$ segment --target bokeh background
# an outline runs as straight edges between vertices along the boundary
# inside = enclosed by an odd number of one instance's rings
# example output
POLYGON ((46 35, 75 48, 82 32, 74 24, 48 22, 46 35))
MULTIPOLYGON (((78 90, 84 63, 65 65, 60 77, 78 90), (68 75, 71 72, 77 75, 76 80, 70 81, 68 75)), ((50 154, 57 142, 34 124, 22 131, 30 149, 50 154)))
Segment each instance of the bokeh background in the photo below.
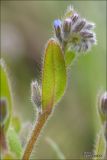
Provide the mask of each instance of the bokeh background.
MULTIPOLYGON (((29 122, 33 123, 36 117, 36 113, 34 111, 34 107, 31 102, 31 96, 30 83, 36 79, 40 79, 41 75, 41 67, 43 56, 43 51, 46 43, 49 38, 53 36, 53 23, 54 19, 59 18, 63 15, 68 5, 73 5, 76 10, 85 18, 96 23, 96 27, 95 31, 97 36, 97 46, 94 46, 91 51, 86 55, 80 56, 78 60, 71 66, 71 70, 69 72, 68 87, 65 95, 62 100, 58 105, 55 110, 53 115, 47 124, 38 143, 38 147, 36 149, 36 153, 33 153, 33 157, 36 159, 57 159, 57 155, 50 146, 46 143, 46 137, 49 137, 56 142, 68 160, 69 159, 77 159, 82 158, 84 152, 92 152, 97 133, 100 128, 100 122, 99 118, 97 114, 97 108, 96 101, 98 94, 106 89, 106 20, 106 1, 74 1, 1 1, 1 55, 5 60, 7 64, 10 76, 12 86, 13 98, 14 106, 13 104, 14 114, 18 115, 23 123, 29 122)), ((27 130, 31 130, 28 127, 27 130)))

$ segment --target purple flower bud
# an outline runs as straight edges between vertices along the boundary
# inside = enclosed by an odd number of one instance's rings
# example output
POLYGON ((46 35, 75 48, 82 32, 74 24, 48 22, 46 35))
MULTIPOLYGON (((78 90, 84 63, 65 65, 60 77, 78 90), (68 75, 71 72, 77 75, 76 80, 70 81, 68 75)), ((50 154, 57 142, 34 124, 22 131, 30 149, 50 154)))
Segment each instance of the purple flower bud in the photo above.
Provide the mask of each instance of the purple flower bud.
POLYGON ((7 106, 6 99, 0 99, 0 126, 3 126, 8 115, 7 106))
POLYGON ((57 29, 61 27, 61 21, 62 20, 58 19, 54 21, 54 28, 57 29))
POLYGON ((86 21, 84 20, 82 20, 76 24, 73 30, 73 32, 78 32, 82 30, 86 23, 86 21))
POLYGON ((85 30, 91 30, 95 28, 95 24, 90 22, 90 24, 88 21, 84 27, 85 30))
POLYGON ((94 38, 90 38, 89 40, 91 44, 96 44, 96 39, 94 38))
POLYGON ((107 115, 107 92, 105 92, 101 97, 101 109, 103 113, 107 115))
POLYGON ((61 34, 61 24, 62 24, 61 20, 58 19, 54 21, 54 27, 56 36, 59 40, 61 42, 62 41, 61 34))
POLYGON ((81 34, 80 35, 84 38, 93 38, 93 36, 94 36, 92 32, 83 31, 79 33, 81 34))
POLYGON ((76 13, 74 13, 74 14, 71 18, 72 22, 72 26, 76 21, 77 23, 77 21, 79 17, 80 16, 76 13))
POLYGON ((70 36, 71 24, 71 20, 72 19, 68 18, 64 20, 63 24, 62 33, 62 37, 64 40, 64 41, 68 40, 69 34, 70 36))
POLYGON ((101 120, 103 122, 107 121, 107 92, 104 92, 101 96, 100 98, 99 96, 98 103, 98 109, 101 120))
POLYGON ((68 18, 64 20, 63 25, 63 32, 70 32, 71 26, 71 20, 72 19, 68 18))

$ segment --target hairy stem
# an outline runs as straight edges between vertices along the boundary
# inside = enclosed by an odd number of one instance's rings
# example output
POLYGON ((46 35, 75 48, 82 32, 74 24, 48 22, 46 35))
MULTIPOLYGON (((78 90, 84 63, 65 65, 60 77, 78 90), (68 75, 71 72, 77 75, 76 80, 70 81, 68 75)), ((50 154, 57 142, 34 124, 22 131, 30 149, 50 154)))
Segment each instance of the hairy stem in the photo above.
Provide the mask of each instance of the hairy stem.
POLYGON ((22 158, 22 160, 29 160, 31 154, 34 146, 35 143, 36 145, 37 140, 44 125, 48 118, 51 113, 51 109, 48 108, 48 110, 43 112, 44 113, 40 114, 35 125, 33 130, 31 134, 31 136, 29 140, 25 149, 24 154, 22 158))

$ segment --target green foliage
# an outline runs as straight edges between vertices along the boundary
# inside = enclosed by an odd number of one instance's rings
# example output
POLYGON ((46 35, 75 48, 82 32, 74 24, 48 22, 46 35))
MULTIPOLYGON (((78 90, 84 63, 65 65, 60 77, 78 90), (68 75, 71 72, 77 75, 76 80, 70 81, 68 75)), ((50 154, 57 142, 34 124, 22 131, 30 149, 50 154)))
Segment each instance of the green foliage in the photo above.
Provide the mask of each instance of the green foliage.
POLYGON ((66 87, 66 69, 65 64, 64 57, 62 53, 61 49, 57 41, 53 40, 55 39, 50 39, 46 47, 44 58, 43 72, 42 77, 42 106, 44 111, 47 107, 51 106, 51 107, 57 103, 63 95, 66 87))
POLYGON ((19 118, 17 117, 13 117, 12 120, 12 125, 16 132, 19 133, 19 132, 21 128, 21 123, 19 118))
POLYGON ((13 128, 9 127, 7 134, 8 144, 11 152, 12 152, 17 156, 15 157, 20 158, 22 154, 22 148, 19 137, 18 136, 16 132, 13 128))
POLYGON ((0 86, 1 88, 0 92, 0 96, 1 100, 2 98, 6 100, 8 113, 8 116, 5 122, 4 129, 7 130, 9 126, 12 114, 12 99, 10 87, 9 81, 6 71, 6 67, 4 62, 1 58, 0 61, 0 75, 1 73, 0 80, 0 84, 1 82, 0 86))

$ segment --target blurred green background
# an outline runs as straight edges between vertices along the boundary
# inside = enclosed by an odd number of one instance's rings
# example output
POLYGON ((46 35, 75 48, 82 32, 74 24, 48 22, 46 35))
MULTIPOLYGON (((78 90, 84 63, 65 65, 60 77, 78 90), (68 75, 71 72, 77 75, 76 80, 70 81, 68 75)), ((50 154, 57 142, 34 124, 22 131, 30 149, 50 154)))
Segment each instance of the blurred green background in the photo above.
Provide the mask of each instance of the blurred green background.
POLYGON ((69 72, 68 87, 66 93, 61 102, 57 105, 53 115, 48 122, 40 139, 36 151, 32 157, 39 159, 58 159, 55 153, 50 146, 46 143, 46 137, 52 138, 59 146, 62 151, 65 155, 67 159, 78 159, 82 157, 84 152, 89 152, 93 150, 95 139, 99 129, 100 123, 97 113, 96 101, 98 94, 102 91, 106 89, 106 20, 106 1, 1 1, 1 55, 5 60, 7 64, 10 76, 12 86, 14 105, 13 104, 14 113, 21 117, 22 122, 31 122, 33 123, 36 117, 36 113, 34 112, 34 108, 31 102, 30 93, 30 83, 36 79, 40 79, 41 75, 41 68, 43 56, 43 52, 45 45, 47 41, 53 34, 53 23, 54 19, 60 18, 64 13, 68 5, 73 5, 75 9, 84 17, 89 20, 96 23, 96 28, 95 30, 97 37, 98 44, 92 48, 91 52, 86 55, 80 56, 80 58, 71 66, 71 70, 69 72))

